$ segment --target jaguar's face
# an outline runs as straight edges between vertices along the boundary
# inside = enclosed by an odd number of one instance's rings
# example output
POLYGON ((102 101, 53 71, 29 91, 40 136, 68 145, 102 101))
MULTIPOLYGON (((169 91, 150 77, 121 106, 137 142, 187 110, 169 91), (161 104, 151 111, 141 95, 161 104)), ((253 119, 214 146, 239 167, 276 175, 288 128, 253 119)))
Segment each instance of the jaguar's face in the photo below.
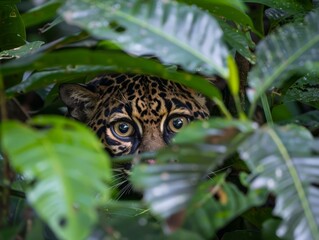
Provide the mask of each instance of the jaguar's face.
POLYGON ((122 74, 104 75, 95 79, 86 85, 72 84, 65 84, 60 87, 60 97, 67 106, 72 117, 86 123, 89 126, 95 131, 109 153, 114 156, 126 155, 138 152, 154 151, 162 147, 168 143, 174 135, 190 122, 197 119, 203 119, 209 117, 209 112, 206 106, 206 101, 204 97, 193 90, 176 83, 153 77, 138 75, 131 76, 122 74))

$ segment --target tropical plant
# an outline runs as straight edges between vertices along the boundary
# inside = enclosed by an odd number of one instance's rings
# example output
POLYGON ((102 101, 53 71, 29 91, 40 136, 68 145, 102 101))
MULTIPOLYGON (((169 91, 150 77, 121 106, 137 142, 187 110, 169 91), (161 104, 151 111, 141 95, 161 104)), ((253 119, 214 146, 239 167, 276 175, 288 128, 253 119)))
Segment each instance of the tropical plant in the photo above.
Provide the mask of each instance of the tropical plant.
POLYGON ((50 0, 34 7, 30 1, 1 1, 0 66, 1 151, 0 160, 1 179, 0 236, 4 239, 162 239, 319 239, 319 142, 318 138, 319 122, 318 66, 319 62, 319 18, 318 1, 304 0, 200 0, 196 1, 128 0, 50 0), (123 72, 154 75, 184 84, 202 93, 215 102, 221 115, 202 122, 194 122, 178 134, 170 145, 156 152, 144 153, 137 156, 109 157, 93 133, 80 123, 64 118, 57 92, 59 84, 67 82, 85 82, 101 72, 123 72), (134 187, 143 193, 143 198, 117 198, 113 185, 115 178, 111 172, 111 165, 129 161, 136 161, 130 180, 134 187), (230 101, 225 102, 225 93, 206 80, 216 75, 226 80, 230 101), (147 165, 140 160, 151 157, 157 160, 156 165, 147 165), (260 115, 265 116, 264 122, 259 120, 260 115), (43 103, 39 108, 34 101, 43 103))

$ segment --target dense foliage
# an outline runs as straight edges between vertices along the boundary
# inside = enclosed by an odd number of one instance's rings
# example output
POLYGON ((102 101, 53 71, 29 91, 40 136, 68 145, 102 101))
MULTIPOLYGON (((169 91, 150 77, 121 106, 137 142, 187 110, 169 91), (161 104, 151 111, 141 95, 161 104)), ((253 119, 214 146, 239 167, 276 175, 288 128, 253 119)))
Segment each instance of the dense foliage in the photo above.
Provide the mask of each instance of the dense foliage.
POLYGON ((319 141, 317 137, 319 132, 319 72, 319 3, 315 0, 166 0, 61 0, 39 1, 35 7, 30 0, 0 1, 1 22, 0 45, 0 98, 1 120, 0 191, 1 195, 0 214, 0 239, 118 239, 319 239, 319 141), (67 82, 86 82, 101 72, 119 73, 150 74, 184 84, 204 94, 215 102, 221 115, 202 122, 194 122, 178 134, 170 145, 160 151, 110 159, 95 135, 83 125, 63 116, 64 110, 58 96, 58 85, 67 82), (143 198, 120 196, 116 188, 116 175, 112 175, 112 165, 133 160, 135 164, 130 180, 134 187, 143 193, 143 198), (216 75, 226 80, 228 91, 221 90, 206 80, 216 75), (146 165, 141 159, 156 158, 158 164, 146 165))

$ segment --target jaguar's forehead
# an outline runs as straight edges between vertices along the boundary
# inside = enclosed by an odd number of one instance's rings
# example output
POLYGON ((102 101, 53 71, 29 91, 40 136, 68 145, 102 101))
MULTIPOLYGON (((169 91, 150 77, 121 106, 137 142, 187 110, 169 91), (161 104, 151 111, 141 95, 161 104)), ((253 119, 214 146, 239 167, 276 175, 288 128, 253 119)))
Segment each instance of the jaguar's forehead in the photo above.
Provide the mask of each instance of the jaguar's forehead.
POLYGON ((134 117, 144 122, 158 122, 164 116, 169 113, 189 114, 202 115, 202 110, 205 105, 205 98, 191 89, 185 87, 177 83, 154 77, 139 75, 132 76, 122 74, 124 75, 109 75, 103 76, 91 83, 96 89, 100 96, 100 100, 98 104, 98 108, 105 108, 104 115, 112 119, 114 117, 121 118, 122 114, 134 117))

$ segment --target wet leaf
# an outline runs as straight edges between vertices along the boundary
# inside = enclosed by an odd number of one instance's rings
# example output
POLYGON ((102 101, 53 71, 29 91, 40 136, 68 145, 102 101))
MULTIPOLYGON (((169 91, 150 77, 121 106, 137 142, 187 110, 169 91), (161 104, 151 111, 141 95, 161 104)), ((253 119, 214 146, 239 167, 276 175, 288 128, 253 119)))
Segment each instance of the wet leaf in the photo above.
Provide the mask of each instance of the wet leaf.
POLYGON ((101 0, 97 0, 93 2, 89 0, 70 0, 66 4, 59 12, 68 23, 76 25, 86 30, 96 37, 103 39, 110 39, 114 41, 123 49, 129 53, 137 55, 154 55, 160 59, 164 64, 176 64, 181 66, 186 70, 192 72, 198 72, 207 75, 217 74, 223 77, 227 77, 228 73, 226 65, 227 50, 222 41, 222 31, 213 17, 200 9, 183 4, 169 1, 166 2, 153 0, 148 1, 138 0, 121 1, 115 0, 106 2, 101 0))
POLYGON ((245 160, 249 168, 252 172, 250 187, 253 189, 260 189, 265 188, 276 195, 276 205, 274 209, 273 214, 282 218, 283 220, 277 231, 277 236, 289 239, 316 239, 319 234, 319 210, 317 202, 319 191, 317 184, 319 181, 319 157, 313 153, 311 148, 313 141, 311 134, 304 128, 292 125, 284 127, 265 127, 257 131, 240 146, 240 157, 245 160))
POLYGON ((292 13, 297 13, 301 11, 304 11, 311 8, 312 6, 311 1, 307 0, 302 1, 298 0, 280 0, 282 1, 274 0, 244 0, 244 2, 248 2, 257 3, 263 4, 270 7, 275 8, 286 11, 292 13))
POLYGON ((266 191, 252 190, 244 194, 234 184, 225 182, 225 174, 214 177, 212 180, 202 183, 194 194, 192 200, 187 209, 187 214, 185 223, 183 228, 196 232, 205 239, 209 239, 217 233, 217 230, 224 226, 229 222, 253 206, 258 206, 264 203, 267 195, 266 191))
POLYGON ((220 17, 235 21, 236 23, 241 24, 244 26, 248 26, 254 30, 254 26, 252 21, 248 15, 245 12, 247 9, 243 2, 239 0, 199 0, 195 1, 187 0, 178 0, 178 1, 187 3, 191 5, 195 4, 199 7, 208 11, 214 15, 220 17))
POLYGON ((147 165, 141 164, 134 167, 131 179, 133 184, 136 188, 144 191, 144 199, 150 206, 151 211, 162 218, 168 218, 182 210, 188 204, 198 185, 203 178, 221 164, 224 159, 236 151, 238 143, 250 133, 251 129, 248 122, 245 125, 238 121, 230 121, 218 119, 213 119, 205 123, 197 123, 192 124, 177 136, 175 142, 176 144, 163 149, 158 152, 155 158, 158 164, 152 165, 147 165), (195 138, 188 138, 189 133, 198 133, 195 138), (206 128, 203 129, 201 124, 205 124, 206 128))
POLYGON ((307 16, 305 24, 291 24, 280 28, 277 32, 270 35, 257 46, 257 64, 253 67, 248 76, 249 85, 253 88, 254 94, 252 101, 256 102, 263 93, 268 89, 274 87, 279 87, 292 75, 298 72, 303 73, 307 73, 307 71, 313 71, 319 63, 319 26, 317 23, 319 20, 319 10, 311 13, 307 16))
POLYGON ((319 96, 318 92, 319 88, 319 73, 313 72, 315 73, 309 73, 305 76, 297 80, 287 91, 284 97, 284 101, 286 102, 291 101, 300 101, 306 103, 315 102, 319 102, 319 96))
POLYGON ((237 29, 236 28, 231 26, 227 23, 221 20, 220 19, 219 23, 222 28, 224 32, 224 39, 227 44, 229 44, 230 47, 235 50, 249 61, 250 63, 255 64, 256 62, 256 57, 254 53, 251 51, 255 49, 255 43, 251 40, 250 36, 246 31, 246 33, 241 30, 237 29))

